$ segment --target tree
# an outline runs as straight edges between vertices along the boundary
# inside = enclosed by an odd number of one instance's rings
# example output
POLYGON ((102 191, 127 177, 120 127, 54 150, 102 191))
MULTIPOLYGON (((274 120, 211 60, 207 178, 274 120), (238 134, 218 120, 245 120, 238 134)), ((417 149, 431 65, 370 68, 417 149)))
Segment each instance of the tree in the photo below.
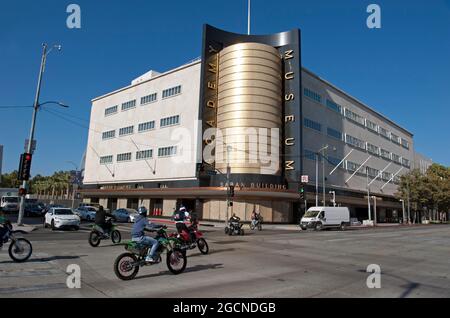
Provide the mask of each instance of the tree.
POLYGON ((2 176, 0 186, 0 187, 5 188, 18 188, 20 185, 20 181, 18 181, 18 171, 16 170, 10 173, 4 174, 2 174, 2 176))

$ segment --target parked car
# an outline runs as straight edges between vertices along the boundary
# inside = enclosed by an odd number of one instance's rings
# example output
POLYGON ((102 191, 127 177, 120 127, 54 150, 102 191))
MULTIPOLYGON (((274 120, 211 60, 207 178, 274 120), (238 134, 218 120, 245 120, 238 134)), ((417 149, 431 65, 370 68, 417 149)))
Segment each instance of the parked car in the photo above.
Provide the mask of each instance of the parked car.
POLYGON ((114 211, 112 214, 116 219, 119 222, 123 222, 134 223, 135 221, 135 219, 138 214, 138 213, 136 210, 132 209, 126 209, 122 208, 114 211))
POLYGON ((19 210, 19 201, 20 201, 18 196, 4 196, 2 197, 1 198, 1 206, 4 212, 18 212, 19 210))
POLYGON ((351 218, 350 221, 350 225, 353 226, 358 226, 362 224, 357 218, 351 218))
POLYGON ((25 216, 30 217, 39 217, 44 215, 45 213, 42 207, 37 204, 33 203, 34 204, 26 204, 24 208, 24 210, 25 216))
POLYGON ((53 208, 66 208, 65 206, 57 204, 50 204, 46 205, 44 209, 44 213, 46 213, 52 209, 53 208))
POLYGON ((67 208, 51 208, 45 215, 44 224, 44 228, 47 228, 49 226, 53 229, 51 230, 66 228, 72 228, 78 230, 80 226, 80 217, 73 213, 71 209, 67 208))
POLYGON ((321 230, 327 228, 339 228, 344 231, 350 224, 350 213, 348 208, 344 207, 310 207, 302 218, 300 222, 300 227, 304 230, 311 228, 317 230, 321 230))
POLYGON ((87 206, 83 206, 85 207, 79 207, 73 212, 79 216, 81 220, 94 221, 95 219, 96 214, 97 210, 95 207, 87 206))

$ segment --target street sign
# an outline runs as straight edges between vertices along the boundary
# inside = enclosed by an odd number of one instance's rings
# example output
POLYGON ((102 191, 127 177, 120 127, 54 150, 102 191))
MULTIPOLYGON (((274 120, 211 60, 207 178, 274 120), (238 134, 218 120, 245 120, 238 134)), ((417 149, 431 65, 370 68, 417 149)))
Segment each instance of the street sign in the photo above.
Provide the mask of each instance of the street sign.
POLYGON ((309 176, 307 175, 302 175, 301 178, 301 183, 308 183, 309 181, 309 176))
MULTIPOLYGON (((30 153, 33 154, 36 149, 36 142, 37 144, 36 140, 33 140, 32 142, 31 149, 30 153)), ((26 139, 25 142, 24 147, 24 151, 25 153, 28 152, 28 147, 29 139, 26 139)))
POLYGON ((77 171, 73 170, 71 171, 70 172, 70 183, 73 184, 81 185, 82 183, 82 175, 81 171, 77 171))

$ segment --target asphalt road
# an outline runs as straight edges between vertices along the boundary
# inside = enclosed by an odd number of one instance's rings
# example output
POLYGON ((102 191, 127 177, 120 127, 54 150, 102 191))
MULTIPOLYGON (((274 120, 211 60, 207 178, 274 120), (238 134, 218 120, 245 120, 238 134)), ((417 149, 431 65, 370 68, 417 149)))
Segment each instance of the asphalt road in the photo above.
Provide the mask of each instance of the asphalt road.
MULTIPOLYGON (((0 252, 0 297, 213 297, 396 297, 450 297, 450 226, 445 225, 423 226, 407 228, 392 228, 321 232, 305 231, 265 230, 261 232, 252 232, 248 230, 245 236, 226 236, 221 228, 204 228, 211 253, 205 256, 194 250, 189 252, 187 270, 177 277, 169 273, 165 263, 142 268, 134 281, 124 282, 117 279, 113 271, 113 263, 116 257, 124 251, 123 247, 104 242, 97 248, 93 248, 88 244, 89 224, 83 224, 81 231, 53 231, 41 228, 27 235, 34 248, 33 255, 28 262, 21 264, 12 263, 5 247, 0 252), (67 268, 72 263, 81 267, 81 289, 70 289, 66 286, 67 268), (381 289, 369 289, 365 282, 370 275, 366 270, 371 263, 381 266, 381 289)), ((124 239, 129 239, 130 224, 120 224, 119 228, 124 239)))

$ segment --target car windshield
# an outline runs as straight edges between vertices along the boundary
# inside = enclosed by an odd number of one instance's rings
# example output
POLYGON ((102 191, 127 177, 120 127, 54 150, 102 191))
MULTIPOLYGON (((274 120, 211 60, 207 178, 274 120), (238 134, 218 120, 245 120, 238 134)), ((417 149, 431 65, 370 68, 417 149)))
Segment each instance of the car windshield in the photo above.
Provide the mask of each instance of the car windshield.
POLYGON ((310 211, 307 211, 305 215, 303 216, 305 217, 312 218, 317 217, 317 215, 321 212, 319 211, 314 210, 310 211))
POLYGON ((11 203, 18 203, 18 197, 4 197, 3 200, 4 202, 11 203))
POLYGON ((55 209, 55 215, 71 215, 73 214, 71 210, 69 209, 55 209))

